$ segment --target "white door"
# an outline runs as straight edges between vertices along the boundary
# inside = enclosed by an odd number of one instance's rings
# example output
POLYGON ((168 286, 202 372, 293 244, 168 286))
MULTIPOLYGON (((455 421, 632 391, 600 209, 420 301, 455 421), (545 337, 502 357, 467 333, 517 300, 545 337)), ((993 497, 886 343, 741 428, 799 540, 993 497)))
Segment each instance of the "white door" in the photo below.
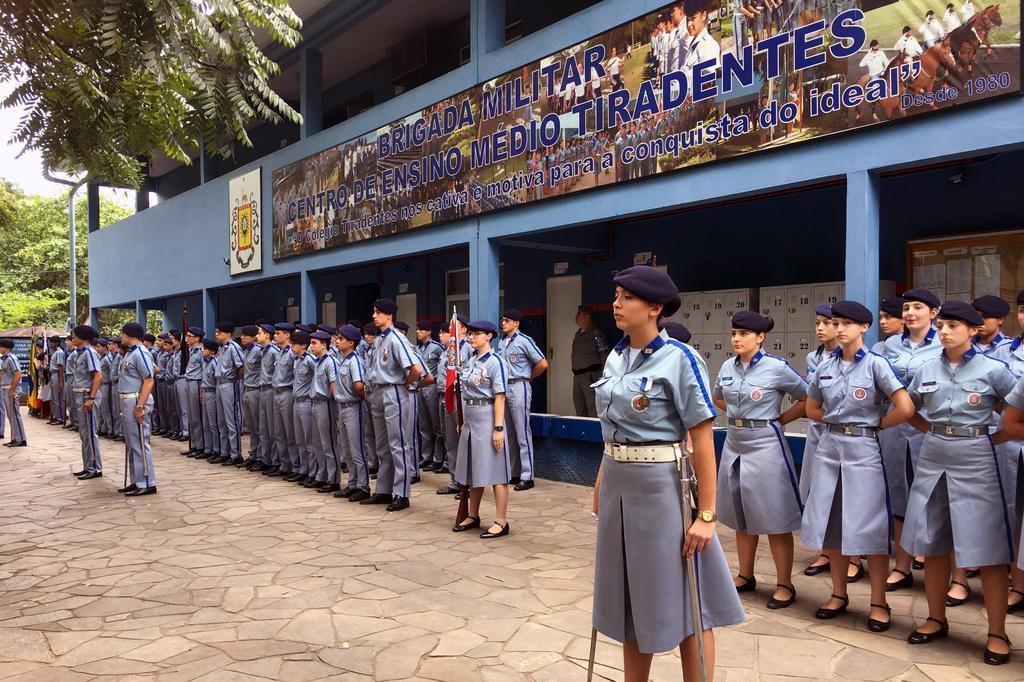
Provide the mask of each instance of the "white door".
POLYGON ((552 414, 569 415, 575 414, 573 402, 573 375, 571 371, 571 351, 573 339, 576 329, 575 318, 578 307, 581 303, 581 275, 548 278, 546 311, 547 329, 547 355, 550 366, 546 374, 547 380, 547 398, 548 412, 552 414))
POLYGON ((416 293, 407 293, 405 294, 399 294, 396 299, 398 310, 395 321, 399 321, 404 322, 409 325, 410 329, 407 336, 415 346, 415 328, 417 320, 417 297, 416 293))
POLYGON ((321 318, 322 324, 333 327, 337 327, 336 302, 330 301, 332 302, 323 302, 322 307, 321 318))

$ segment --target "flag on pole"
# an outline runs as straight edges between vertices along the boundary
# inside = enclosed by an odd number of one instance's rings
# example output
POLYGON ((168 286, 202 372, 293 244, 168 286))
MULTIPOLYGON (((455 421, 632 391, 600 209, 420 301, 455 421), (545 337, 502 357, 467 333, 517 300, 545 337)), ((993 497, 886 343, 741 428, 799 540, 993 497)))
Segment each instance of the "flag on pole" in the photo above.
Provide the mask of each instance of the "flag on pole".
POLYGON ((449 331, 450 336, 446 352, 445 407, 449 414, 454 414, 456 410, 456 403, 455 386, 457 378, 457 364, 459 345, 458 333, 459 329, 455 310, 453 308, 453 313, 450 323, 449 331))

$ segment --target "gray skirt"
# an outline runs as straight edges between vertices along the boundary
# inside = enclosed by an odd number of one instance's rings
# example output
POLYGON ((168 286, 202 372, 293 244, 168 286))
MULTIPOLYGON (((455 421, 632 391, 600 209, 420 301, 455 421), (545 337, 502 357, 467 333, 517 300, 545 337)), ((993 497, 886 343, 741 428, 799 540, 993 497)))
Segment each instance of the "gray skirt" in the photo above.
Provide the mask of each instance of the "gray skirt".
POLYGON ((927 433, 924 438, 908 502, 908 507, 900 543, 912 556, 939 556, 954 552, 957 565, 961 567, 986 566, 1009 563, 1014 554, 1012 535, 999 464, 991 439, 987 436, 976 438, 953 438, 927 433))
MULTIPOLYGON (((598 631, 619 642, 637 641, 640 652, 659 653, 673 649, 694 633, 687 585, 686 560, 682 554, 683 538, 678 471, 675 463, 622 463, 605 456, 602 464, 593 607, 593 625, 598 631)), ((696 555, 697 580, 704 630, 741 623, 746 618, 717 535, 705 550, 696 555)))
POLYGON ((802 459, 799 481, 801 500, 806 502, 809 490, 813 467, 815 451, 822 434, 824 433, 824 426, 820 422, 810 421, 807 427, 804 451, 802 459))
POLYGON ((492 441, 494 422, 494 405, 471 406, 463 403, 463 428, 459 436, 458 453, 454 475, 456 482, 463 486, 479 487, 508 484, 511 476, 507 436, 502 450, 495 450, 492 441))
POLYGON ((802 508, 801 499, 791 452, 777 424, 773 423, 767 428, 728 427, 719 469, 717 486, 718 516, 723 524, 735 530, 757 535, 790 533, 800 528, 802 508))
POLYGON ((878 437, 886 472, 893 515, 900 519, 905 518, 909 491, 913 478, 924 434, 905 422, 895 427, 881 431, 878 437))
POLYGON ((889 554, 893 529, 885 473, 878 441, 873 438, 850 436, 825 431, 817 445, 812 477, 802 520, 801 537, 804 544, 811 548, 838 549, 846 556, 889 554))

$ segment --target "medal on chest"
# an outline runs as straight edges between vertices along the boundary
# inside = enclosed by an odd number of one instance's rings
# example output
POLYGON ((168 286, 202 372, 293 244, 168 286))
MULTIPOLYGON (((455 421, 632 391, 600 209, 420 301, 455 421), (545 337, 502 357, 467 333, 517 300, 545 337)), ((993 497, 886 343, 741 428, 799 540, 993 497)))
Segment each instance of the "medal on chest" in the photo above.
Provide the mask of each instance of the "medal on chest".
POLYGON ((382 359, 385 363, 388 359, 389 355, 389 350, 387 347, 383 347, 381 353, 382 351, 382 359))
POLYGON ((754 388, 750 393, 751 400, 756 401, 760 401, 763 397, 763 392, 759 389, 754 388))
POLYGON ((853 392, 854 399, 858 400, 862 400, 866 398, 868 392, 864 388, 860 387, 856 387, 853 392))
POLYGON ((651 401, 649 397, 646 393, 649 381, 647 377, 641 378, 640 387, 641 393, 633 397, 631 401, 631 406, 634 411, 639 412, 644 412, 650 407, 651 401))
POLYGON ((967 402, 972 406, 978 406, 981 402, 981 395, 975 392, 971 392, 967 397, 967 402))
POLYGON ((476 375, 472 380, 475 385, 480 385, 486 375, 485 371, 482 367, 476 375))

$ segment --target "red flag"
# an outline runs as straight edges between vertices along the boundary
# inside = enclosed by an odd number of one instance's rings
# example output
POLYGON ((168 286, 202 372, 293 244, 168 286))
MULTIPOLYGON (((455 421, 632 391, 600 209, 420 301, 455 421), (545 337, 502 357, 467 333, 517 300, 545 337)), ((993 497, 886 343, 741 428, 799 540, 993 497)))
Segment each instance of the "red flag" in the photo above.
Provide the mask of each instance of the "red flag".
POLYGON ((446 363, 445 396, 445 408, 449 414, 454 414, 456 410, 456 406, 455 385, 457 377, 458 339, 458 326, 454 310, 449 329, 450 337, 446 351, 447 358, 446 363))

